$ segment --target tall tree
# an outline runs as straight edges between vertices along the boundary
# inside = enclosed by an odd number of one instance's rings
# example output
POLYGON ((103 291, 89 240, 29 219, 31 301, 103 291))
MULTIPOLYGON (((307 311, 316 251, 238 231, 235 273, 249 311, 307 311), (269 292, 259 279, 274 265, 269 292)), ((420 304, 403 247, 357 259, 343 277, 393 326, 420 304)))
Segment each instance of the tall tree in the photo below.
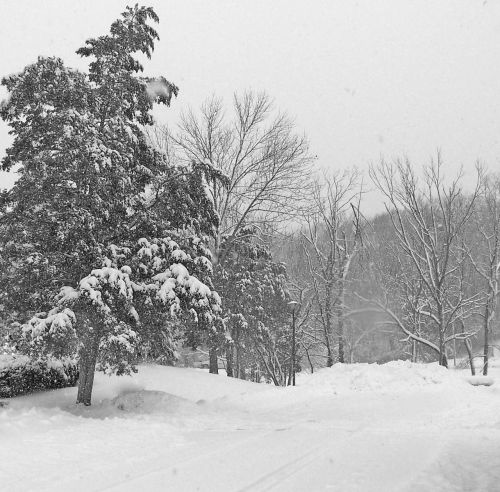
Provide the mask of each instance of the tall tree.
POLYGON ((311 211, 305 217, 306 225, 302 234, 303 249, 308 267, 310 280, 316 308, 316 315, 322 328, 322 336, 327 354, 327 365, 331 366, 334 361, 334 348, 337 347, 337 360, 341 363, 345 362, 345 340, 344 329, 346 317, 346 296, 352 264, 362 245, 361 228, 360 201, 362 192, 358 174, 355 170, 325 176, 323 182, 318 182, 314 189, 311 211))
POLYGON ((484 295, 481 304, 480 316, 482 317, 483 329, 483 374, 488 375, 490 341, 500 293, 500 177, 485 174, 482 180, 480 192, 475 210, 473 224, 470 228, 465 247, 468 256, 483 285, 484 295))
MULTIPOLYGON (((219 99, 211 98, 204 103, 199 112, 189 111, 183 115, 177 131, 157 128, 150 134, 153 141, 169 152, 173 159, 189 162, 193 160, 208 163, 228 177, 228 182, 224 183, 216 179, 209 182, 208 192, 221 221, 215 233, 214 248, 215 264, 223 262, 236 246, 237 241, 244 242, 249 240, 242 231, 255 231, 254 225, 262 231, 296 214, 299 205, 307 194, 311 159, 306 138, 297 133, 290 118, 274 109, 271 99, 265 94, 247 92, 242 95, 235 95, 233 102, 233 118, 228 118, 225 114, 223 104, 219 99)), ((211 348, 211 372, 217 372, 216 353, 217 348, 215 343, 211 348)))
POLYGON ((94 370, 97 362, 102 369, 123 373, 134 369, 132 362, 141 339, 147 339, 152 330, 168 330, 170 317, 184 312, 201 325, 215 327, 213 317, 219 311, 220 299, 212 289, 210 253, 201 236, 217 227, 218 221, 209 196, 199 192, 207 181, 216 179, 209 166, 200 164, 182 169, 169 167, 164 156, 148 145, 141 126, 152 124, 151 110, 154 103, 168 104, 179 89, 162 77, 155 79, 137 76, 144 69, 134 56, 138 52, 150 57, 159 36, 147 21, 159 21, 153 9, 137 6, 127 9, 111 27, 110 34, 89 40, 76 52, 91 59, 88 74, 67 68, 58 58, 41 58, 18 74, 4 78, 1 83, 9 90, 9 99, 1 106, 1 116, 11 127, 14 140, 1 164, 4 171, 18 165, 20 177, 13 188, 2 196, 0 219, 0 253, 6 268, 0 280, 2 289, 10 293, 11 303, 7 309, 16 311, 30 350, 45 354, 78 353, 80 376, 77 403, 90 404, 94 370), (173 200, 166 202, 166 191, 172 191, 173 200))
POLYGON ((403 332, 417 342, 423 343, 438 353, 440 365, 448 366, 446 346, 457 337, 469 337, 470 332, 450 333, 455 323, 473 310, 477 299, 477 295, 467 295, 463 268, 466 258, 461 249, 461 240, 465 225, 471 217, 478 193, 479 179, 473 193, 467 197, 461 190, 461 174, 447 185, 442 173, 442 163, 439 154, 438 159, 425 169, 424 180, 421 184, 408 160, 392 163, 382 162, 377 168, 371 167, 370 174, 375 184, 386 196, 388 203, 386 207, 401 251, 405 256, 411 269, 397 279, 401 279, 400 291, 406 293, 406 302, 415 320, 425 319, 425 324, 433 327, 433 340, 425 340, 406 326, 386 304, 387 299, 374 301, 380 307, 385 307, 386 311, 403 332))

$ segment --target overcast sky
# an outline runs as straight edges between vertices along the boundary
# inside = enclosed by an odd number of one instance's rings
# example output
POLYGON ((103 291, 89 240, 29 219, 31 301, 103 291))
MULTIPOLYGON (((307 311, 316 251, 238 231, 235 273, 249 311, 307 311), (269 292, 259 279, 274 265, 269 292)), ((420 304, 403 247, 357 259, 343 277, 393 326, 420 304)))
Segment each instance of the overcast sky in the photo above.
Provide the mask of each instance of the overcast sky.
MULTIPOLYGON (((161 19, 158 28, 161 39, 147 68, 148 74, 165 76, 180 87, 181 93, 171 109, 162 110, 158 117, 175 124, 179 111, 189 105, 196 106, 209 95, 216 94, 230 101, 233 92, 249 88, 268 91, 279 107, 293 116, 299 130, 307 134, 321 166, 334 169, 355 165, 362 169, 383 157, 390 158, 406 155, 418 166, 426 163, 439 147, 450 173, 461 165, 470 171, 478 158, 500 171, 500 2, 496 0, 300 0, 210 0, 150 1, 161 19)), ((108 0, 69 1, 65 0, 0 0, 0 76, 20 71, 40 55, 58 55, 70 66, 85 68, 75 51, 89 37, 107 33, 110 25, 129 2, 108 0)), ((0 121, 0 156, 9 143, 8 128, 0 121)), ((0 187, 10 186, 16 176, 0 173, 0 187)))

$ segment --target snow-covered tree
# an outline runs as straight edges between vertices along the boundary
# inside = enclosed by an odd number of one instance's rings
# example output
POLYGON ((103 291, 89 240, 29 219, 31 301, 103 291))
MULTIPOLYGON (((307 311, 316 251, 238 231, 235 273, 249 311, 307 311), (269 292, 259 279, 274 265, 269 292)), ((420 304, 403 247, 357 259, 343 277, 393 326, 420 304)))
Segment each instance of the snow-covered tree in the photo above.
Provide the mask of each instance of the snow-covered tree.
MULTIPOLYGON (((197 161, 210 163, 227 177, 226 183, 216 179, 209 182, 209 191, 220 221, 215 233, 213 249, 216 263, 224 261, 232 252, 238 241, 247 241, 246 235, 240 232, 249 227, 269 228, 296 215, 307 194, 312 159, 306 138, 297 132, 292 121, 286 114, 276 111, 270 98, 267 94, 248 91, 243 94, 234 96, 232 116, 226 116, 222 102, 215 97, 206 101, 198 112, 188 111, 183 115, 177 132, 162 128, 157 128, 149 134, 153 142, 169 152, 172 158, 185 162, 197 161)), ((211 372, 217 372, 217 353, 223 352, 215 340, 210 346, 211 372)))
POLYGON ((334 363, 334 348, 337 347, 337 360, 341 363, 345 362, 345 351, 346 297, 348 293, 353 260, 359 253, 362 246, 360 204, 362 189, 358 172, 353 170, 324 176, 324 180, 315 185, 311 209, 305 216, 305 226, 302 235, 302 242, 305 261, 308 267, 308 281, 314 302, 315 314, 321 328, 319 334, 311 332, 310 337, 322 339, 326 350, 328 367, 334 363))
POLYGON ((234 244, 231 254, 227 256, 217 265, 218 273, 214 280, 223 299, 223 314, 227 322, 227 326, 230 337, 226 342, 227 373, 231 376, 259 381, 263 377, 277 385, 285 385, 288 373, 291 350, 290 318, 287 312, 287 303, 290 299, 287 284, 286 268, 284 264, 273 261, 269 248, 261 239, 257 239, 257 232, 250 228, 245 228, 240 231, 241 236, 234 244))
POLYGON ((458 175, 448 184, 444 178, 442 162, 438 154, 438 159, 424 170, 424 179, 420 181, 409 161, 383 162, 377 167, 370 170, 372 180, 389 201, 386 207, 399 248, 405 259, 401 274, 389 280, 398 282, 399 297, 384 295, 384 289, 380 288, 376 299, 371 300, 376 307, 386 311, 391 321, 410 339, 427 347, 437 353, 440 365, 448 366, 447 348, 451 341, 470 337, 473 331, 465 329, 458 332, 452 332, 454 325, 472 314, 476 306, 478 294, 468 292, 464 267, 467 259, 462 248, 464 228, 472 215, 479 191, 479 175, 474 192, 468 195, 462 191, 462 176, 458 175), (395 302, 406 305, 406 320, 400 317, 390 305, 395 302), (430 328, 429 336, 423 336, 415 328, 423 324, 430 328))
POLYGON ((0 215, 0 254, 5 268, 0 277, 1 289, 9 294, 4 309, 16 313, 16 321, 24 323, 23 330, 28 347, 37 353, 59 355, 70 352, 78 353, 80 364, 78 402, 90 404, 95 364, 104 370, 125 373, 131 370, 137 347, 154 333, 168 334, 168 319, 184 312, 200 326, 212 327, 221 301, 212 288, 210 254, 203 236, 217 227, 218 221, 211 198, 205 193, 207 180, 218 179, 210 165, 201 163, 171 168, 162 154, 148 146, 142 127, 153 122, 151 111, 154 103, 170 104, 171 97, 177 94, 177 87, 162 77, 155 79, 138 76, 143 68, 133 55, 140 53, 150 58, 158 35, 147 21, 159 21, 153 9, 135 6, 127 9, 111 27, 110 34, 91 39, 76 53, 92 59, 87 74, 69 68, 58 58, 40 58, 20 73, 4 78, 2 82, 9 92, 9 99, 2 104, 0 115, 10 126, 14 141, 2 163, 3 170, 18 168, 19 178, 12 189, 2 195, 0 215))
MULTIPOLYGON (((483 375, 488 375, 489 356, 493 326, 498 307, 498 298, 500 294, 500 175, 484 174, 482 178, 481 188, 467 236, 465 250, 479 279, 479 285, 474 286, 483 293, 479 310, 483 328, 483 375)), ((483 174, 483 170, 479 168, 480 173, 483 174)))

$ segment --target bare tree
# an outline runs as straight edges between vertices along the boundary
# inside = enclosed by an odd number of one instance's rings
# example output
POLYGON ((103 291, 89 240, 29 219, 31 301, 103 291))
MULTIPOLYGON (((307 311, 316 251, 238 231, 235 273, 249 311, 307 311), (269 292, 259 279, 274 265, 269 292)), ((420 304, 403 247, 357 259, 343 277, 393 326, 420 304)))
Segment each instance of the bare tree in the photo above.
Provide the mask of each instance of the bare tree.
MULTIPOLYGON (((485 284, 481 315, 483 322, 483 374, 488 375, 488 368, 490 344, 490 337, 492 329, 492 324, 495 317, 500 289, 499 283, 500 279, 500 178, 484 174, 481 186, 479 199, 476 207, 473 230, 469 242, 465 247, 469 258, 475 270, 485 284)), ((482 174, 482 168, 477 170, 482 174)))
POLYGON ((205 102, 198 113, 190 110, 183 114, 177 132, 171 132, 164 128, 162 147, 176 146, 177 159, 201 162, 208 161, 230 179, 227 186, 215 181, 209 184, 210 192, 219 214, 221 223, 216 235, 215 251, 220 262, 229 251, 231 242, 235 240, 240 230, 247 225, 267 225, 288 219, 297 213, 298 206, 303 200, 310 174, 311 157, 306 138, 297 134, 289 117, 283 113, 276 112, 270 97, 263 93, 246 92, 241 96, 235 94, 233 104, 233 118, 227 119, 221 99, 213 97, 205 102), (222 249, 222 237, 230 237, 222 249))
POLYGON ((479 179, 472 193, 467 196, 461 190, 462 177, 461 173, 447 185, 442 174, 442 163, 439 154, 437 160, 424 169, 423 183, 418 179, 408 161, 397 161, 393 163, 381 162, 379 166, 370 168, 370 175, 374 183, 385 195, 388 200, 386 207, 402 254, 408 259, 412 269, 413 280, 407 274, 403 278, 403 289, 407 289, 410 282, 421 290, 418 296, 408 295, 408 311, 433 329, 436 338, 432 341, 421 336, 408 328, 406 323, 381 300, 373 301, 381 307, 408 337, 438 352, 440 365, 447 366, 446 346, 452 340, 471 336, 470 332, 448 334, 457 320, 471 313, 476 305, 477 295, 467 295, 463 267, 466 257, 461 251, 460 242, 464 227, 470 218, 479 192, 479 179))
MULTIPOLYGON (((313 193, 312 208, 305 216, 306 225, 302 237, 303 250, 307 262, 313 296, 317 310, 317 317, 322 330, 322 336, 327 354, 327 367, 334 363, 334 346, 338 347, 338 362, 345 362, 345 339, 344 332, 346 305, 345 300, 349 274, 353 260, 361 246, 361 220, 359 207, 362 191, 359 174, 356 170, 324 176, 324 181, 316 183, 313 193)), ((314 339, 318 335, 312 335, 314 339)))
MULTIPOLYGON (((213 97, 206 101, 198 113, 190 110, 183 114, 177 131, 172 132, 165 128, 158 130, 150 136, 163 148, 174 154, 173 158, 182 161, 207 162, 227 177, 227 182, 222 183, 216 180, 207 183, 209 193, 220 219, 220 224, 214 232, 214 262, 216 267, 223 267, 225 259, 232 252, 235 242, 245 240, 245 235, 268 230, 280 221, 288 220, 294 215, 307 194, 312 159, 310 155, 306 138, 297 133, 291 120, 287 115, 276 111, 270 98, 264 93, 247 92, 240 96, 235 94, 233 102, 233 117, 227 118, 221 99, 213 97), (163 138, 157 140, 159 130, 163 138)), ((215 346, 210 349, 211 358, 210 371, 217 372, 215 346)))

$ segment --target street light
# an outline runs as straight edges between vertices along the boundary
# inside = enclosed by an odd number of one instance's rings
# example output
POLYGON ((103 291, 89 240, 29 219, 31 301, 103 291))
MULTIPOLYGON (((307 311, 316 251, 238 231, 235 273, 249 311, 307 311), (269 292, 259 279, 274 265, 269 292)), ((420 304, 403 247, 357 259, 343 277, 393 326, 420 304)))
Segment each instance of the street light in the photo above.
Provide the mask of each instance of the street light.
POLYGON ((290 373, 288 383, 288 385, 293 384, 291 385, 295 386, 295 369, 296 347, 296 328, 295 323, 296 315, 300 308, 300 303, 296 301, 288 301, 288 307, 292 314, 292 337, 291 356, 290 373))

